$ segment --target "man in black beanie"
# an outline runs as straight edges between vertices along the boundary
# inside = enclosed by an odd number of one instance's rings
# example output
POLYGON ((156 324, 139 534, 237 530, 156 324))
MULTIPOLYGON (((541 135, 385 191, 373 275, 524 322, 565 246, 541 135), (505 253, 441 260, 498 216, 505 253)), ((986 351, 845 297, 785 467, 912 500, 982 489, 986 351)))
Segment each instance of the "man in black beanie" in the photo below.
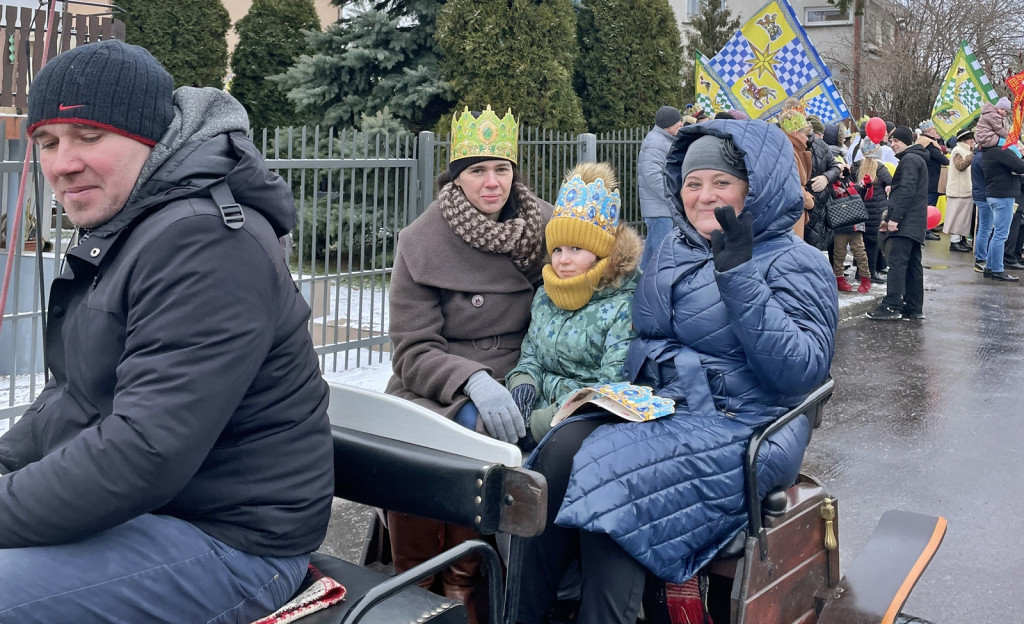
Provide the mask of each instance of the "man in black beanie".
POLYGON ((900 162, 893 176, 887 214, 879 227, 886 232, 885 255, 889 264, 886 295, 877 308, 867 313, 867 317, 878 320, 924 319, 923 309, 924 293, 921 247, 924 243, 927 220, 928 181, 927 152, 923 146, 915 143, 912 131, 906 127, 896 127, 890 135, 890 143, 900 162))
POLYGON ((245 133, 249 124, 243 107, 220 89, 174 88, 172 78, 148 51, 113 40, 79 46, 52 59, 38 74, 29 89, 28 133, 40 148, 41 170, 79 235, 51 289, 44 348, 52 378, 22 417, 0 439, 0 620, 14 622, 168 622, 251 621, 267 615, 288 600, 306 574, 308 558, 325 536, 333 492, 332 445, 326 411, 328 393, 305 325, 310 311, 294 285, 278 239, 292 229, 297 216, 289 185, 269 170, 245 133))
POLYGON ((638 192, 641 208, 641 213, 646 225, 646 235, 640 267, 644 268, 654 251, 674 227, 673 216, 675 212, 666 181, 666 162, 668 153, 679 130, 683 125, 681 113, 676 107, 666 105, 659 108, 655 116, 655 125, 642 141, 637 163, 638 192))

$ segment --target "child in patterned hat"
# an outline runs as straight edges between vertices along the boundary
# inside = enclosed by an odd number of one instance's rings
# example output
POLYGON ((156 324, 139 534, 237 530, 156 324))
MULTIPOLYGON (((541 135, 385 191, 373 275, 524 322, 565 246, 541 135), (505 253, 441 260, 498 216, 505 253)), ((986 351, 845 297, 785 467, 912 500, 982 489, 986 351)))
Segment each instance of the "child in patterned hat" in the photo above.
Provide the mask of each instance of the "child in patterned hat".
POLYGON ((644 243, 634 229, 620 221, 621 202, 615 171, 606 163, 583 163, 570 171, 557 199, 553 216, 546 226, 546 242, 551 261, 543 267, 543 285, 535 295, 531 309, 531 321, 517 366, 507 375, 507 384, 526 422, 527 435, 520 444, 528 450, 550 430, 552 417, 573 392, 583 387, 624 380, 623 363, 633 335, 631 316, 633 294, 644 243))

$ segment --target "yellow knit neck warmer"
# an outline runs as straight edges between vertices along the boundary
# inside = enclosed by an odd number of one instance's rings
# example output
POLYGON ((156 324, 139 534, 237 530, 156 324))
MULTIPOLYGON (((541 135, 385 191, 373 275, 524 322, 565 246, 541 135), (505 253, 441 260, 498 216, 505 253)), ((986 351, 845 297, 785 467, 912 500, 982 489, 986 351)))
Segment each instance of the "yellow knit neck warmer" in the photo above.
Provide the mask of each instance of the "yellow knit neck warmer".
POLYGON ((578 310, 588 303, 597 290, 607 262, 607 258, 601 258, 586 273, 565 279, 559 278, 550 263, 546 264, 542 270, 543 281, 546 292, 554 304, 561 309, 572 311, 578 310))

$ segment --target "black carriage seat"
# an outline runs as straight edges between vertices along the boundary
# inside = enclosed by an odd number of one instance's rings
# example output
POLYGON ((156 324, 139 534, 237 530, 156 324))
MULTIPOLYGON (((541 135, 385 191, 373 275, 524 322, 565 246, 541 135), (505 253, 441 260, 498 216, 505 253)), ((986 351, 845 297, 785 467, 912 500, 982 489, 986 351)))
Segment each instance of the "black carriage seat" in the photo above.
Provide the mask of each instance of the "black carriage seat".
MULTIPOLYGON (((420 406, 398 398, 358 388, 331 383, 330 414, 334 447, 335 496, 351 501, 471 527, 486 535, 502 532, 528 537, 542 533, 546 516, 546 483, 540 474, 520 468, 521 454, 517 448, 472 432, 420 406)), ((503 606, 501 562, 493 547, 476 539, 448 551, 407 572, 391 577, 381 572, 322 553, 313 553, 311 564, 346 587, 345 601, 302 618, 303 624, 336 624, 363 621, 379 624, 418 622, 441 624, 468 622, 464 604, 424 590, 415 583, 441 570, 454 561, 471 554, 480 554, 488 571, 493 622, 499 622, 503 606)), ((300 593, 312 580, 309 576, 300 593)))
POLYGON ((755 432, 748 445, 744 475, 748 504, 748 529, 741 532, 717 554, 716 559, 727 560, 743 556, 748 535, 763 534, 765 527, 779 525, 782 519, 790 516, 804 506, 801 502, 807 498, 809 483, 815 480, 801 474, 796 484, 788 488, 780 487, 771 491, 758 503, 751 501, 756 501, 757 486, 754 462, 761 444, 774 433, 801 415, 806 415, 810 422, 812 431, 821 426, 825 406, 833 393, 834 381, 830 376, 826 381, 807 397, 801 404, 784 414, 775 422, 755 432))

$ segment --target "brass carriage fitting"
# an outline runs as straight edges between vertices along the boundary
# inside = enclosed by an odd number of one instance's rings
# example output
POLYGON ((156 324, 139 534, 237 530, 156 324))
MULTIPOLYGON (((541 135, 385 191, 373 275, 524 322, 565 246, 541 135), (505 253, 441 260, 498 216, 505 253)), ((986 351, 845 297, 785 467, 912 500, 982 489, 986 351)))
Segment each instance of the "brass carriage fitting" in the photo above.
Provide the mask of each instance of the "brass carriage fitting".
POLYGON ((827 550, 837 550, 837 540, 835 532, 834 521, 836 517, 836 511, 833 503, 833 499, 826 497, 823 501, 821 511, 821 515, 825 522, 825 527, 824 548, 827 550))

